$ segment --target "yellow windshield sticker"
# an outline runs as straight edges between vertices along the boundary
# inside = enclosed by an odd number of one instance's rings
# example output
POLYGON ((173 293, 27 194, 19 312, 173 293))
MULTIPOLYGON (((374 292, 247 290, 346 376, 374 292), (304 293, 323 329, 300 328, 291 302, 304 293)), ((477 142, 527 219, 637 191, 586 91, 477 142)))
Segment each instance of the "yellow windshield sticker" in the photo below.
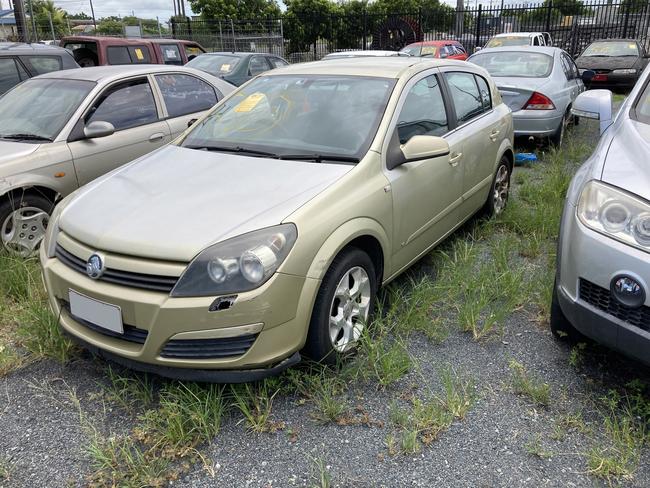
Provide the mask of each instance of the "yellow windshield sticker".
POLYGON ((249 112, 255 108, 266 96, 262 93, 253 93, 237 105, 234 111, 237 112, 249 112))
POLYGON ((144 56, 142 50, 139 48, 135 48, 134 51, 136 56, 138 60, 144 60, 144 56))
POLYGON ((631 49, 636 49, 636 44, 632 43, 627 45, 629 46, 628 47, 631 49))
POLYGON ((229 72, 231 69, 231 65, 229 64, 222 64, 220 70, 222 72, 229 72))
POLYGON ((437 51, 437 47, 433 46, 423 46, 421 50, 421 55, 430 54, 435 55, 437 51))

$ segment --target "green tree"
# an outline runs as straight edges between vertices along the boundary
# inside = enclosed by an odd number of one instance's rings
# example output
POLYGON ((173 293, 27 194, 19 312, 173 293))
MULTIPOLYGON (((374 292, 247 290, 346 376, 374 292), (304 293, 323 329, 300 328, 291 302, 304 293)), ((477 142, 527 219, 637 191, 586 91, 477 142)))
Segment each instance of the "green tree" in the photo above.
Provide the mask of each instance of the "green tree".
POLYGON ((55 36, 60 37, 67 33, 67 13, 59 7, 55 6, 53 0, 32 0, 32 12, 30 12, 34 17, 37 28, 41 35, 51 34, 50 19, 51 16, 55 36))
POLYGON ((645 13, 650 13, 650 5, 648 0, 622 0, 620 6, 621 12, 625 12, 629 10, 630 13, 636 13, 645 11, 645 13))
POLYGON ((200 14, 205 19, 252 19, 262 17, 277 17, 281 15, 281 11, 276 0, 190 0, 190 4, 193 12, 200 14))
POLYGON ((79 12, 81 13, 71 14, 67 14, 68 19, 73 20, 92 20, 92 17, 91 17, 84 12, 79 12))
POLYGON ((112 17, 107 17, 100 20, 97 25, 97 33, 104 35, 124 35, 124 24, 118 18, 112 17))
POLYGON ((287 7, 284 19, 284 35, 290 40, 289 49, 290 52, 306 51, 320 38, 331 39, 332 29, 332 17, 340 12, 340 6, 330 0, 284 0, 287 7))

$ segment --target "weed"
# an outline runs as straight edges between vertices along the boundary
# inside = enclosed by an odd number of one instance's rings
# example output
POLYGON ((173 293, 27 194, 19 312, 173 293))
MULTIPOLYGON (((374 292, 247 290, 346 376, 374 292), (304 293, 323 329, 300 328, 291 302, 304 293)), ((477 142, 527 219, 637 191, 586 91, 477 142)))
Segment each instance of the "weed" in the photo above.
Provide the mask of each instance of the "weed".
POLYGON ((316 458, 311 458, 311 475, 310 488, 330 488, 332 485, 332 478, 330 473, 329 468, 322 457, 316 458))
POLYGON ((7 480, 9 480, 12 470, 12 465, 9 459, 2 457, 0 457, 0 481, 7 480))
POLYGON ((441 400, 447 410, 457 419, 463 419, 473 404, 475 399, 474 384, 472 379, 460 376, 449 366, 442 369, 440 373, 440 377, 444 388, 444 396, 441 400))
POLYGON ((19 353, 13 345, 0 343, 0 378, 19 368, 23 365, 26 360, 25 356, 19 353))
POLYGON ((37 259, 33 258, 26 259, 0 251, 0 287, 7 297, 19 302, 31 299, 43 288, 40 285, 40 272, 37 259))
POLYGON ((261 382, 254 385, 248 384, 232 386, 231 391, 233 395, 235 405, 243 415, 248 429, 256 433, 267 432, 274 432, 284 427, 284 423, 272 421, 271 416, 273 399, 279 391, 277 389, 271 394, 265 382, 261 382))
POLYGON ((538 380, 531 378, 524 365, 514 360, 510 360, 509 367, 511 369, 512 385, 515 393, 526 396, 536 404, 542 406, 548 406, 550 403, 550 387, 547 383, 543 383, 538 380))
POLYGON ((420 431, 416 430, 406 430, 402 432, 400 440, 400 449, 401 453, 406 454, 416 454, 421 450, 421 446, 419 438, 420 431))
POLYGON ((49 306, 42 300, 29 300, 26 304, 17 335, 22 339, 22 344, 31 352, 40 357, 46 357, 54 359, 62 363, 68 362, 75 353, 77 348, 74 344, 62 331, 58 324, 58 318, 50 311, 49 306))
POLYGON ((577 368, 581 366, 584 360, 584 352, 586 348, 587 344, 582 342, 572 347, 569 356, 569 363, 572 367, 577 368))
POLYGON ((550 451, 544 449, 542 445, 541 438, 541 434, 536 434, 530 441, 526 443, 524 447, 526 451, 530 454, 543 459, 548 459, 552 457, 553 453, 550 451))
POLYGON ((137 374, 124 376, 115 371, 112 366, 108 366, 105 371, 110 383, 108 386, 103 386, 104 397, 108 400, 118 405, 125 410, 131 411, 149 407, 154 402, 154 389, 153 382, 150 376, 145 374, 137 374))

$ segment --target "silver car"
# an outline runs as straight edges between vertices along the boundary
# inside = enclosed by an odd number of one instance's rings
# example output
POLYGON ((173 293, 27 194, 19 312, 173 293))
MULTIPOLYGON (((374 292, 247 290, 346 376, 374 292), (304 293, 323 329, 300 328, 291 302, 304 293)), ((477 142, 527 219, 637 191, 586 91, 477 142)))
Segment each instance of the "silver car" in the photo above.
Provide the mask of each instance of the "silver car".
POLYGON ((509 47, 484 49, 467 60, 486 69, 494 80, 505 102, 512 109, 515 132, 515 136, 525 136, 548 139, 555 145, 560 145, 563 139, 566 127, 572 120, 570 108, 577 96, 585 90, 582 77, 589 78, 594 72, 587 72, 581 76, 572 58, 558 47, 509 47))
POLYGON ((637 84, 612 121, 612 94, 607 90, 591 90, 579 96, 572 110, 581 117, 599 119, 602 136, 593 154, 579 170, 570 184, 564 209, 559 240, 556 281, 551 310, 551 330, 555 335, 578 339, 584 335, 650 365, 650 168, 648 164, 650 156, 650 68, 647 68, 637 84))
POLYGON ((182 67, 150 65, 138 66, 131 65, 77 69, 53 72, 30 79, 10 90, 0 98, 0 246, 25 255, 30 254, 38 245, 44 234, 53 206, 57 200, 92 180, 171 141, 188 127, 188 123, 201 115, 234 89, 233 85, 201 71, 182 67))

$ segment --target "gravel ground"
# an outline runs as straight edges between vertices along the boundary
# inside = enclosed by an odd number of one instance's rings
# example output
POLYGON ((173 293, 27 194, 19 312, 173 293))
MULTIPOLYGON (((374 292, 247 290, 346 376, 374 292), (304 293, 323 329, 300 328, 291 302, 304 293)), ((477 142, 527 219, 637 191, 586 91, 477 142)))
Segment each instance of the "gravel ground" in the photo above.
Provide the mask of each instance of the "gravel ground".
MULTIPOLYGON (((276 433, 251 434, 235 415, 226 419, 219 435, 210 444, 199 447, 206 463, 196 463, 171 485, 181 487, 273 487, 318 486, 316 465, 321 462, 332 479, 332 487, 427 487, 436 486, 481 487, 546 486, 569 487, 604 486, 608 484, 590 475, 584 455, 602 435, 602 417, 595 411, 594 400, 633 379, 650 377, 648 369, 593 344, 586 348, 581 366, 570 366, 570 347, 553 339, 547 326, 535 320, 535 310, 522 309, 508 318, 502 338, 478 343, 468 334, 455 331, 440 345, 416 335, 411 338, 408 349, 419 367, 384 391, 369 383, 352 384, 345 394, 352 409, 359 404, 375 423, 373 427, 326 425, 315 422, 311 414, 313 406, 294 397, 277 395, 273 405, 273 418, 287 426, 276 433), (439 438, 416 454, 389 456, 385 439, 395 429, 389 424, 387 404, 411 391, 441 393, 439 371, 448 365, 474 379, 478 397, 464 420, 454 422, 439 438), (512 393, 510 359, 520 361, 534 376, 551 385, 551 406, 538 408, 526 398, 512 393), (594 435, 574 429, 559 438, 554 434, 557 423, 565 415, 580 412, 594 435), (549 457, 531 454, 529 447, 534 440, 549 457)), ((85 450, 94 430, 106 434, 129 432, 135 425, 136 416, 106 402, 98 394, 106 383, 105 364, 86 355, 63 368, 51 360, 40 361, 0 379, 0 459, 10 460, 11 476, 0 487, 35 487, 84 486, 92 468, 85 450)), ((625 486, 650 487, 650 462, 646 448, 633 478, 615 481, 625 486)), ((588 140, 596 136, 594 132, 580 126, 578 134, 588 140)), ((430 272, 425 262, 415 266, 415 275, 430 272)))

